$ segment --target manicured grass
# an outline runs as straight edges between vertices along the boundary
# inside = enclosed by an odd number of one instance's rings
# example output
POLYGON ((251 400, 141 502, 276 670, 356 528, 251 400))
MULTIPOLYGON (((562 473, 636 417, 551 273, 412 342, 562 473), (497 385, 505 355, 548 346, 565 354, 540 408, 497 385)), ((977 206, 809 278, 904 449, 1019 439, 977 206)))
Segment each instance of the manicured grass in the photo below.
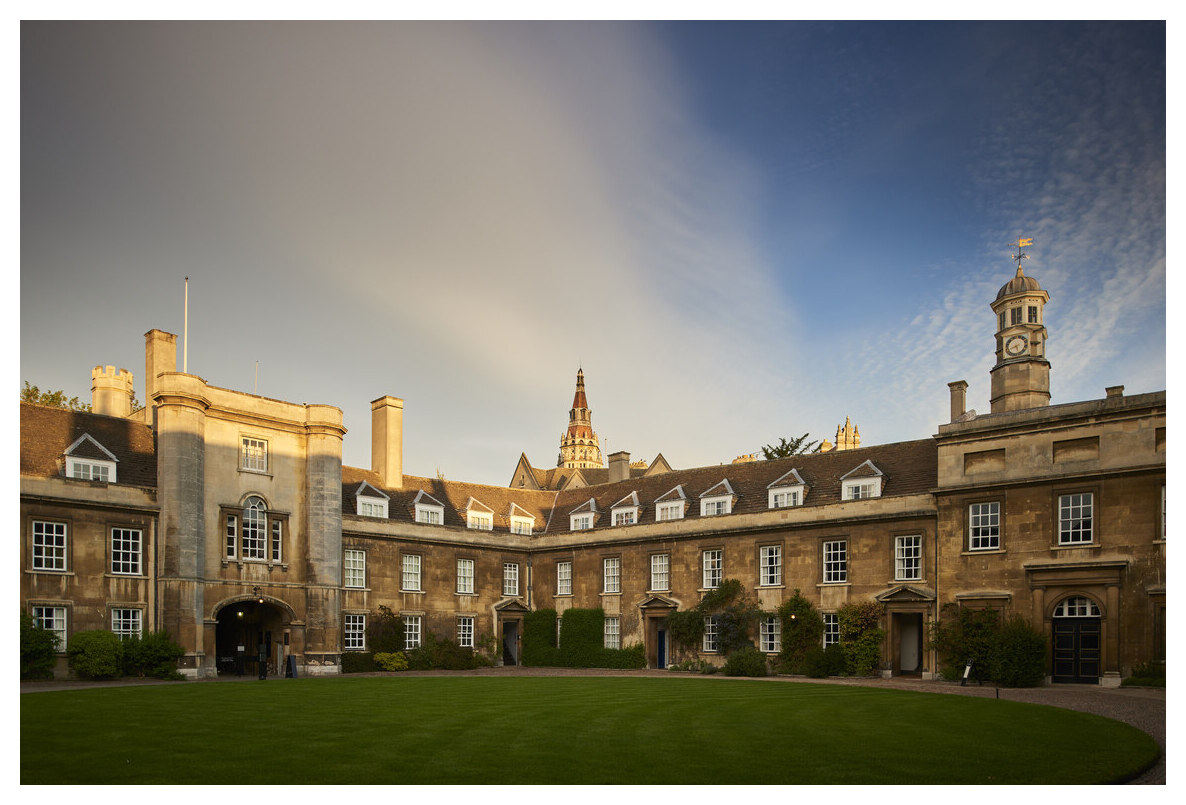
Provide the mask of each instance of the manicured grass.
POLYGON ((1104 783, 1138 772, 1159 756, 1153 738, 1127 725, 1087 714, 1000 700, 829 685, 695 678, 395 677, 252 681, 56 691, 21 695, 21 783, 350 784, 367 783, 532 784, 697 783, 701 784, 1104 783))

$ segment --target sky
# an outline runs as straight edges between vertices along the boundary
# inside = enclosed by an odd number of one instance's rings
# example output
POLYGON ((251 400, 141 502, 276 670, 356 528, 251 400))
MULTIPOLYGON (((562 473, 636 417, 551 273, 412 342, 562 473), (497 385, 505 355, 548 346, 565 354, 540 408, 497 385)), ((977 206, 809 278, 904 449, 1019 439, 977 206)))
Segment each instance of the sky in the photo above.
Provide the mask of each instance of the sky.
POLYGON ((20 380, 89 400, 92 366, 128 368, 144 401, 144 333, 155 328, 178 334, 178 363, 211 384, 279 399, 339 406, 345 418, 344 464, 370 467, 370 401, 387 394, 404 399, 404 473, 505 486, 523 452, 536 467, 554 467, 580 367, 602 449, 650 462, 660 451, 674 468, 722 464, 786 437, 830 438, 849 417, 867 445, 931 437, 949 417, 949 381, 968 381, 968 407, 987 413, 996 321, 988 305, 1016 269, 1009 243, 1032 237, 1024 267, 1051 295, 1045 311, 1053 404, 1100 398, 1114 384, 1132 394, 1166 389, 1166 23, 539 23, 23 22, 20 28, 20 380))

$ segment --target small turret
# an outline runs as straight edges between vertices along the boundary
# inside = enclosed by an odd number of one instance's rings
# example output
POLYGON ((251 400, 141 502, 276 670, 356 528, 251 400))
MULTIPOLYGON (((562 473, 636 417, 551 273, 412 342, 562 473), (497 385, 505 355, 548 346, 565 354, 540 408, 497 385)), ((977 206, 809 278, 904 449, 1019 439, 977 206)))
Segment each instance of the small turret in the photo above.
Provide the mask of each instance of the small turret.
POLYGON ((132 403, 134 395, 133 375, 125 369, 116 370, 114 366, 97 366, 92 369, 92 413, 125 418, 132 414, 132 403))

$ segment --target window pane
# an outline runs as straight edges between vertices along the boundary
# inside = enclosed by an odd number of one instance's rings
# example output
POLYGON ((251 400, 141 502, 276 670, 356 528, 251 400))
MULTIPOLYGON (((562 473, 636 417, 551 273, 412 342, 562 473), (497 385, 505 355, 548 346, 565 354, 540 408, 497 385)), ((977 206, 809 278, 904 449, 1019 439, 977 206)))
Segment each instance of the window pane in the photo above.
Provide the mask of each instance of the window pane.
POLYGON ((66 570, 66 523, 47 523, 37 520, 33 520, 33 570, 66 570))
POLYGON ((128 574, 137 575, 141 573, 141 531, 134 529, 113 528, 111 534, 111 572, 117 574, 128 574))

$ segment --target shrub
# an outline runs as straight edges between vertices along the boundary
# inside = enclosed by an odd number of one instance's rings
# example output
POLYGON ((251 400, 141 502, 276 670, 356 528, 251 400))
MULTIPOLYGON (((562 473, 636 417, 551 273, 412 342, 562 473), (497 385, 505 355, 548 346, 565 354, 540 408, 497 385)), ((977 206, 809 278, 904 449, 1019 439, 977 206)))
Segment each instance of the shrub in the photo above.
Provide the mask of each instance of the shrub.
POLYGON ((873 601, 847 603, 838 610, 839 638, 846 661, 846 669, 849 674, 855 676, 866 676, 872 674, 879 668, 882 654, 882 643, 885 632, 880 627, 881 619, 884 609, 883 604, 873 601))
POLYGON ((669 665, 668 670, 674 672, 688 672, 704 674, 708 674, 717 673, 718 667, 704 660, 696 658, 687 660, 669 665))
POLYGON ((392 653, 402 651, 405 646, 403 623, 402 619, 388 607, 380 605, 377 613, 368 617, 366 631, 366 644, 372 652, 385 653, 392 653))
POLYGON ((814 651, 822 652, 821 644, 824 627, 822 618, 812 603, 801 595, 799 589, 795 589, 793 595, 780 606, 778 614, 782 626, 781 643, 782 648, 774 661, 774 668, 778 673, 799 674, 806 673, 807 659, 814 651))
POLYGON ((341 654, 341 669, 343 674, 348 673, 364 673, 378 671, 371 652, 348 651, 341 654))
POLYGON ((1151 661, 1135 666, 1132 670, 1131 675, 1123 680, 1121 686, 1166 687, 1165 661, 1151 661))
POLYGON ((30 615, 22 613, 20 623, 20 645, 21 657, 20 676, 21 680, 34 679, 52 679, 58 646, 58 637, 53 631, 45 629, 36 624, 30 615))
POLYGON ((673 647, 696 651, 703 636, 705 616, 715 616, 717 620, 718 651, 726 656, 746 647, 753 647, 751 636, 759 619, 763 614, 756 600, 749 595, 740 581, 736 579, 723 579, 717 588, 708 591, 697 605, 687 610, 672 612, 667 619, 667 632, 673 647))
POLYGON ((825 649, 818 646, 809 651, 804 661, 805 674, 811 678, 824 678, 832 676, 840 676, 846 674, 847 662, 844 650, 839 643, 833 643, 825 649))
POLYGON ((941 675, 948 680, 961 679, 968 661, 973 661, 969 679, 979 682, 990 678, 991 657, 994 650, 993 644, 1001 625, 1000 611, 988 607, 982 608, 960 607, 955 604, 948 604, 943 607, 940 620, 933 625, 930 646, 937 651, 941 675))
POLYGON ((761 652, 752 645, 738 650, 727 658, 723 668, 724 674, 728 676, 763 677, 768 675, 766 655, 761 652))
POLYGON ((401 652, 393 652, 391 653, 375 653, 373 656, 373 661, 376 667, 381 670, 395 672, 408 670, 409 666, 406 656, 401 652))
POLYGON ((556 626, 557 614, 555 609, 545 608, 526 613, 524 619, 521 662, 526 666, 555 666, 559 664, 559 657, 556 646, 556 626))
POLYGON ((161 679, 178 680, 183 678, 177 667, 177 663, 185 654, 184 648, 172 641, 164 630, 125 638, 122 645, 123 657, 122 669, 124 674, 140 677, 149 677, 161 679))
POLYGON ((1020 615, 1014 615, 1000 628, 993 641, 993 649, 989 664, 989 677, 1000 685, 1008 687, 1031 687, 1043 684, 1046 674, 1047 642, 1045 636, 1036 630, 1020 615))
POLYGON ((120 638, 112 632, 103 630, 77 632, 70 641, 67 652, 68 663, 71 670, 81 678, 98 680, 115 678, 120 675, 122 667, 123 647, 120 638))

